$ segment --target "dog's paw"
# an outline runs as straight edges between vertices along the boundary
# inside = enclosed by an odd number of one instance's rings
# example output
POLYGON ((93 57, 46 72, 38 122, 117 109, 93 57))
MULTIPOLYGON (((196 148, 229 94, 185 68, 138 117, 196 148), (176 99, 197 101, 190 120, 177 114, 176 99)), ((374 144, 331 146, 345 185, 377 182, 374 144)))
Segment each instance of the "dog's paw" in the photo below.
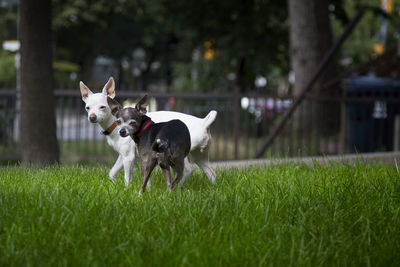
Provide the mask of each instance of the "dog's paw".
POLYGON ((211 171, 211 180, 212 184, 215 184, 216 182, 217 175, 216 174, 212 169, 211 171))
POLYGON ((138 195, 140 198, 142 195, 142 191, 140 189, 138 195))

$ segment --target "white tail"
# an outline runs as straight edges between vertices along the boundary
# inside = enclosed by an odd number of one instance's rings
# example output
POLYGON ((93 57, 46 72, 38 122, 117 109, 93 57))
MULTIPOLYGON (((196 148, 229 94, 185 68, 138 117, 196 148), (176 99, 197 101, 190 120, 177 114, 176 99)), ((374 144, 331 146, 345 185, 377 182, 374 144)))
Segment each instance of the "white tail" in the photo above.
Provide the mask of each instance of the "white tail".
POLYGON ((207 129, 215 120, 217 115, 217 111, 213 110, 208 113, 208 114, 204 119, 204 125, 207 129))

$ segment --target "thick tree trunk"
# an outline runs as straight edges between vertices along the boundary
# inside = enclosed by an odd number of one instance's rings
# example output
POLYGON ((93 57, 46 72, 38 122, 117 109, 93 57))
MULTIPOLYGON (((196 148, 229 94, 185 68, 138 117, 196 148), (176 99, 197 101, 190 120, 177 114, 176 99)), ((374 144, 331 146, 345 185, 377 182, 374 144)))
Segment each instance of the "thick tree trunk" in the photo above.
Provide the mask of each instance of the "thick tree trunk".
MULTIPOLYGON (((328 7, 328 0, 288 0, 288 4, 290 20, 290 31, 291 65, 295 75, 295 82, 293 90, 294 96, 299 95, 309 81, 311 77, 316 71, 325 54, 332 45, 332 35, 328 7)), ((338 119, 340 115, 339 108, 339 104, 328 102, 316 102, 306 101, 295 115, 296 120, 302 121, 301 128, 310 133, 310 127, 320 133, 327 134, 332 134, 338 131, 338 119)), ((334 65, 332 64, 324 73, 315 84, 312 92, 320 96, 328 96, 333 93, 321 90, 321 85, 328 80, 334 78, 334 65)))
POLYGON ((36 165, 45 165, 59 162, 59 149, 56 134, 56 124, 54 108, 55 104, 52 82, 53 75, 52 66, 51 27, 51 0, 42 0, 38 1, 26 0, 20 0, 20 30, 21 52, 21 117, 20 138, 23 166, 36 165))

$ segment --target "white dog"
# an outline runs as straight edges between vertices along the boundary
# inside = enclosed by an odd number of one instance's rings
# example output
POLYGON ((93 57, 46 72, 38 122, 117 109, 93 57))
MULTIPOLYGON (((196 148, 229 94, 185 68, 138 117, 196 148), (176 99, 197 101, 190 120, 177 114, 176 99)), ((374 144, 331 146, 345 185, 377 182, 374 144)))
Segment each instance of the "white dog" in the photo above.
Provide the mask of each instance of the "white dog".
MULTIPOLYGON (((103 132, 107 139, 108 144, 113 147, 113 149, 119 153, 117 160, 109 173, 109 178, 113 181, 115 181, 117 173, 124 167, 124 175, 125 185, 128 186, 131 181, 132 173, 132 165, 135 159, 136 146, 134 142, 131 138, 123 138, 119 135, 118 130, 113 131, 117 127, 116 118, 112 114, 107 102, 107 97, 115 98, 115 84, 114 80, 111 76, 105 85, 101 93, 93 93, 81 80, 80 88, 82 99, 85 103, 85 107, 88 114, 88 120, 92 123, 98 123, 104 131, 103 132)), ((191 158, 214 184, 216 180, 216 174, 209 165, 208 154, 208 147, 211 137, 209 127, 215 120, 217 112, 212 109, 206 117, 202 119, 189 115, 177 112, 167 111, 148 112, 147 115, 156 123, 169 121, 173 119, 178 119, 185 123, 189 130, 191 139, 191 150, 190 154, 191 158)), ((184 176, 180 185, 184 185, 187 179, 194 170, 188 159, 185 158, 184 176)))

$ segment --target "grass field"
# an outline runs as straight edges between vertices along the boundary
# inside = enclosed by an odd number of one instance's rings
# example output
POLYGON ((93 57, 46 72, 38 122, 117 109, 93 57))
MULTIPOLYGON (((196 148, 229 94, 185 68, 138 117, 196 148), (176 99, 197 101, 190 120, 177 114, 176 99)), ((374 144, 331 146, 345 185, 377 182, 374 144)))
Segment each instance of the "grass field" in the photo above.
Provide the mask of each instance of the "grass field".
POLYGON ((400 172, 395 166, 367 166, 360 163, 356 166, 338 165, 308 167, 301 164, 286 164, 242 170, 217 171, 218 179, 215 187, 197 170, 189 181, 185 190, 179 189, 168 195, 161 171, 152 175, 152 189, 142 197, 138 197, 139 181, 139 172, 135 171, 134 184, 125 190, 120 173, 118 184, 112 184, 107 179, 108 168, 98 166, 90 167, 57 167, 44 169, 24 170, 14 167, 0 169, 0 266, 270 266, 355 266, 398 266, 400 262, 400 172))

